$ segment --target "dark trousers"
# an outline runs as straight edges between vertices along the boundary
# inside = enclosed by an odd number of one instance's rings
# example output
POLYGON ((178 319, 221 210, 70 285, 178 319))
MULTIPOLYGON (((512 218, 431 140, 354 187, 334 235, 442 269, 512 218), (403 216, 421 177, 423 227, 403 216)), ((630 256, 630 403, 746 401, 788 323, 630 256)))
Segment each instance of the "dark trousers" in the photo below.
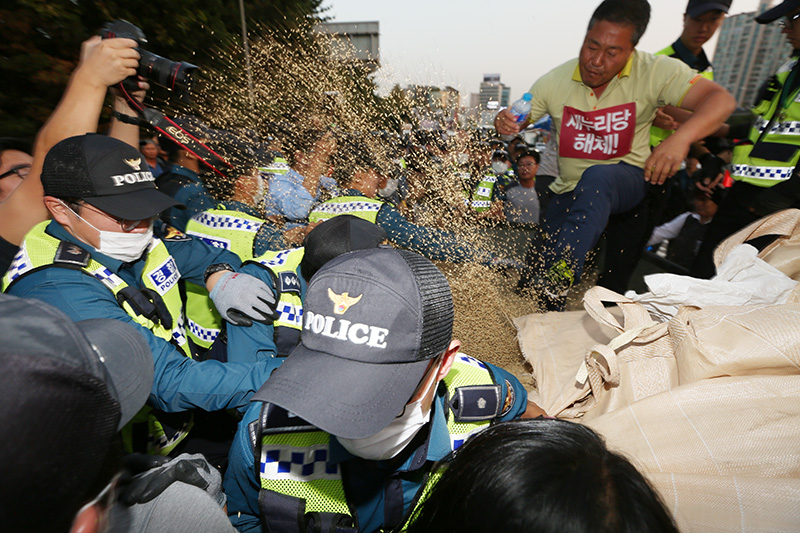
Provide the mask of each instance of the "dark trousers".
POLYGON ((623 213, 631 210, 641 202, 645 195, 647 188, 642 169, 625 163, 608 165, 594 165, 585 171, 575 189, 568 193, 554 195, 549 202, 542 228, 545 238, 543 243, 531 242, 527 260, 529 266, 536 270, 538 266, 547 269, 562 258, 572 267, 576 282, 580 277, 588 252, 596 245, 612 214, 623 213))

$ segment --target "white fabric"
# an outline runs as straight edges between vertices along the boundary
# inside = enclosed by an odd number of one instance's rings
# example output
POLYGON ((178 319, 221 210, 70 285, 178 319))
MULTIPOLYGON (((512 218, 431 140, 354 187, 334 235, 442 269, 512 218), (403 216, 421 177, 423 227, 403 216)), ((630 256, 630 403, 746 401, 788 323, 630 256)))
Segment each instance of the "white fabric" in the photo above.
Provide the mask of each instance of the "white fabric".
POLYGON ((701 307, 716 305, 734 306, 739 305, 781 304, 786 302, 797 283, 787 276, 758 257, 756 248, 745 244, 734 249, 719 268, 717 276, 708 280, 672 274, 653 274, 645 277, 645 281, 650 291, 641 295, 629 290, 625 296, 641 304, 664 322, 675 316, 682 305, 701 307))

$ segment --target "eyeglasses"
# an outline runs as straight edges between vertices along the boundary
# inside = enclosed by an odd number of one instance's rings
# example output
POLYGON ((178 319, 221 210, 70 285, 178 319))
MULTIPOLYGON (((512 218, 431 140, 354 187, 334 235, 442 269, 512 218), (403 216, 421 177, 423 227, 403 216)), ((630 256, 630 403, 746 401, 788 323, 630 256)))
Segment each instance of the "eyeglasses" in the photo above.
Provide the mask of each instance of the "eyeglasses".
POLYGON ((16 174, 20 179, 25 179, 28 175, 30 171, 31 165, 29 164, 22 164, 14 167, 4 173, 0 174, 0 180, 12 174, 16 174))
POLYGON ((521 163, 523 164, 518 164, 518 168, 533 168, 537 166, 537 163, 521 163))
POLYGON ((784 17, 784 19, 779 22, 779 26, 780 26, 782 30, 789 29, 793 28, 793 23, 800 17, 800 13, 796 13, 796 14, 784 17))
POLYGON ((127 233, 130 232, 137 227, 144 221, 151 223, 155 220, 156 217, 151 217, 146 219, 136 220, 121 219, 95 208, 89 204, 83 203, 81 206, 98 213, 114 221, 119 224, 123 232, 127 233))

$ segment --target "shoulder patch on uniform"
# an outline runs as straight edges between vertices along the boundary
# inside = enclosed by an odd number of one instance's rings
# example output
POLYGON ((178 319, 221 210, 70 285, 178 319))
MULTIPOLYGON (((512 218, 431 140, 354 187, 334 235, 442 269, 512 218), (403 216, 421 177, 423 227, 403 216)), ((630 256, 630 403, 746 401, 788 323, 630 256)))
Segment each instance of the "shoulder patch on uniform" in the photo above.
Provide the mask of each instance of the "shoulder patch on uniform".
POLYGON ((490 420, 499 416, 502 407, 501 398, 501 387, 497 385, 471 385, 456 388, 455 393, 450 403, 455 422, 473 422, 490 420))
POLYGON ((301 418, 273 404, 266 403, 261 412, 260 421, 262 434, 270 434, 291 432, 318 431, 318 429, 301 418))
POLYGON ((179 230, 167 224, 164 224, 163 229, 163 235, 162 239, 168 241, 175 242, 188 241, 192 238, 179 230))
POLYGON ((91 259, 91 254, 82 248, 72 243, 65 241, 61 241, 57 249, 54 259, 54 263, 62 265, 66 265, 81 268, 87 267, 91 259))
POLYGON ((301 288, 300 281, 296 273, 292 272, 279 272, 280 291, 283 293, 289 292, 298 294, 301 292, 301 288))
POLYGON ((506 415, 509 413, 515 402, 516 397, 516 393, 514 387, 508 380, 505 380, 504 379, 507 391, 500 415, 501 417, 506 415))

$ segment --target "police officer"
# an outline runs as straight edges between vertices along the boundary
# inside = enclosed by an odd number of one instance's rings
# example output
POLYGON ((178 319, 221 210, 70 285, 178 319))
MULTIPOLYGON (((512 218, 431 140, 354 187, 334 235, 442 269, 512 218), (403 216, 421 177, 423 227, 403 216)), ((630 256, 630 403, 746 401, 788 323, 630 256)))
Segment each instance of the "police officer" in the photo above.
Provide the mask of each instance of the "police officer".
MULTIPOLYGON (((264 382, 275 365, 267 362, 256 365, 222 365, 214 361, 198 362, 191 360, 185 335, 183 309, 177 283, 182 277, 197 283, 205 283, 220 314, 233 324, 248 325, 254 320, 271 321, 275 316, 276 299, 272 288, 251 276, 235 272, 240 263, 235 255, 205 245, 153 220, 161 211, 178 203, 157 190, 141 154, 134 148, 118 140, 100 135, 90 134, 67 138, 54 146, 45 158, 41 178, 45 196, 44 203, 54 220, 37 225, 28 234, 3 280, 4 290, 18 296, 38 298, 64 311, 71 319, 112 318, 136 325, 146 336, 154 357, 155 375, 148 406, 167 412, 181 412, 196 408, 211 411, 245 406, 251 394, 264 382)), ((165 425, 150 423, 148 450, 168 453, 185 436, 189 422, 181 419, 170 432, 165 425)), ((127 435, 133 446, 134 435, 127 435)))
POLYGON ((798 51, 800 46, 800 0, 787 0, 756 17, 757 23, 766 24, 783 17, 781 23, 783 31, 794 50, 793 56, 765 85, 759 95, 754 110, 756 118, 747 136, 749 142, 733 148, 732 176, 735 181, 710 224, 705 238, 690 272, 694 277, 709 278, 714 275, 713 250, 725 238, 757 219, 782 209, 800 206, 800 178, 797 174, 797 164, 800 159, 800 138, 794 133, 800 129, 800 104, 797 100, 800 92, 800 66, 798 51))
POLYGON ((313 223, 330 219, 338 215, 350 214, 376 224, 385 230, 390 241, 398 245, 418 252, 433 260, 448 261, 456 263, 476 260, 488 265, 499 260, 494 255, 484 251, 472 249, 469 244, 452 233, 411 223, 393 205, 376 198, 382 179, 376 164, 369 155, 369 151, 364 143, 353 141, 337 153, 335 163, 335 175, 342 187, 342 194, 315 207, 309 215, 309 222, 313 223))
POLYGON ((452 339, 453 305, 447 281, 431 262, 412 252, 383 248, 351 252, 333 259, 317 272, 309 284, 305 302, 302 341, 259 392, 238 428, 224 482, 229 516, 239 531, 375 531, 400 525, 423 490, 434 463, 479 430, 496 421, 543 414, 539 408, 527 402, 527 394, 516 378, 506 371, 459 353, 460 343, 452 339))

